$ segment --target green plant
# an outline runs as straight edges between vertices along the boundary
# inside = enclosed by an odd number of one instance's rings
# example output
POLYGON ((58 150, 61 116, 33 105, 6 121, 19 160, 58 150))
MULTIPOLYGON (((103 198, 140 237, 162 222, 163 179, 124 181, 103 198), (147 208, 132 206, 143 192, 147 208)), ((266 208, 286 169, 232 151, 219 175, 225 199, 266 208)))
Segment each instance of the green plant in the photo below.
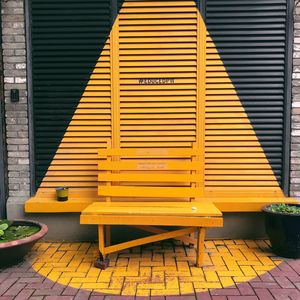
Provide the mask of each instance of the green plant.
POLYGON ((27 237, 39 231, 41 227, 34 225, 14 225, 13 222, 6 220, 0 220, 0 243, 19 239, 27 237))
POLYGON ((267 209, 268 211, 280 213, 295 214, 300 214, 300 206, 284 204, 285 203, 277 203, 279 204, 274 204, 270 205, 267 209))
POLYGON ((9 227, 9 226, 8 222, 3 222, 2 220, 2 223, 0 225, 0 239, 3 235, 4 237, 5 232, 9 227))

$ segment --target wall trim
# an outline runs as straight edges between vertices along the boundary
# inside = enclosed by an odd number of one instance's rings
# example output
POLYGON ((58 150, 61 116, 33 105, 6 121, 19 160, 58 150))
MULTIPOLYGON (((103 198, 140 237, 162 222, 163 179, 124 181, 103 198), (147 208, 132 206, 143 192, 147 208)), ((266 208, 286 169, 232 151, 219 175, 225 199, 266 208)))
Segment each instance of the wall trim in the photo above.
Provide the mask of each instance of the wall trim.
POLYGON ((284 131, 283 136, 284 140, 283 147, 283 165, 282 184, 282 188, 285 195, 288 196, 290 195, 290 168, 291 146, 291 122, 292 100, 292 82, 293 50, 293 28, 294 18, 293 13, 295 5, 294 4, 294 0, 287 0, 287 11, 286 34, 286 38, 285 61, 285 69, 284 96, 285 100, 284 115, 284 131))
POLYGON ((32 196, 36 193, 35 180, 35 158, 34 135, 34 127, 33 104, 33 98, 32 75, 32 54, 31 31, 31 5, 30 0, 25 0, 25 25, 26 47, 27 71, 27 88, 28 110, 28 115, 29 137, 29 154, 30 176, 30 195, 32 196))

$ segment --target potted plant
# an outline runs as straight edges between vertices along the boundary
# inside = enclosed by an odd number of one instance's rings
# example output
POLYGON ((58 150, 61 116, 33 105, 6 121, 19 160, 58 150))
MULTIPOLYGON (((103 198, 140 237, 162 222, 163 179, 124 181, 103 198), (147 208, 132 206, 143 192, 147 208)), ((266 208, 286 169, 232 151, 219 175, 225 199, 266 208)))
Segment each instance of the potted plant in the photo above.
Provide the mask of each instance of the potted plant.
POLYGON ((289 204, 279 203, 265 206, 262 210, 264 214, 265 220, 266 231, 271 243, 272 249, 274 252, 276 254, 283 257, 294 258, 300 258, 300 204, 289 204))
POLYGON ((44 236, 48 232, 48 227, 44 224, 39 223, 35 221, 23 220, 16 220, 12 221, 6 220, 0 220, 0 267, 5 267, 19 262, 25 256, 35 243, 38 240, 44 236))

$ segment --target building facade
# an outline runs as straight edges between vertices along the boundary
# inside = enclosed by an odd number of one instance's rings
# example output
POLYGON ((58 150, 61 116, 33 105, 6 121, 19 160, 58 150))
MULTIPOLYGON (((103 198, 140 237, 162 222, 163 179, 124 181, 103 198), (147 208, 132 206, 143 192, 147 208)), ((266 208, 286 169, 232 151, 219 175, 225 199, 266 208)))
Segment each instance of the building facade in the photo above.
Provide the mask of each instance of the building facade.
MULTIPOLYGON (((3 118, 6 140, 3 160, 7 166, 7 215, 12 218, 24 216, 24 202, 37 193, 54 193, 56 186, 65 185, 85 192, 96 187, 95 172, 84 174, 79 165, 92 165, 97 147, 104 147, 107 139, 112 139, 115 146, 129 147, 140 146, 174 146, 185 147, 195 143, 202 145, 206 163, 204 184, 206 196, 235 193, 272 196, 278 194, 300 198, 300 24, 300 8, 292 0, 222 1, 207 0, 202 3, 191 1, 172 1, 158 6, 144 2, 140 6, 131 1, 90 1, 84 5, 79 1, 32 1, 2 0, 2 42, 4 95, 3 118), (205 103, 201 121, 205 128, 199 129, 199 118, 195 111, 203 98, 205 103), (166 29, 162 34, 150 32, 153 25, 166 29), (137 106, 137 97, 149 100, 137 106), (111 89, 112 85, 122 86, 117 92, 111 89), (235 167, 223 168, 231 160, 235 167), (117 109, 112 99, 120 99, 117 109), (158 53, 165 56, 165 60, 155 57, 158 53), (64 170, 55 166, 68 166, 64 170), (235 169, 243 170, 241 176, 235 169), (166 17, 166 23, 159 15, 166 17)), ((252 224, 256 217, 250 214, 232 217, 252 224)))

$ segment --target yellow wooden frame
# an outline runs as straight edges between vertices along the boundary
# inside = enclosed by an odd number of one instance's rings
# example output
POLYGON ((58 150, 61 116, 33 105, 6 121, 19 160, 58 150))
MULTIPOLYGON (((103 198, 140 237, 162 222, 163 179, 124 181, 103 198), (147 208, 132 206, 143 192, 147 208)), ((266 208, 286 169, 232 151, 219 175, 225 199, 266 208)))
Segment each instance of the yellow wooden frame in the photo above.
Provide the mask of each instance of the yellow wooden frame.
POLYGON ((157 148, 125 149, 109 148, 98 150, 99 159, 99 180, 98 195, 104 198, 106 202, 95 202, 82 211, 80 219, 81 224, 93 224, 98 225, 99 246, 102 261, 107 254, 128 248, 167 239, 175 238, 189 244, 197 244, 196 266, 203 266, 205 230, 206 227, 219 227, 223 225, 222 213, 210 202, 199 201, 199 197, 202 193, 202 178, 199 174, 199 150, 195 148, 157 148), (154 235, 111 246, 110 241, 110 225, 129 225, 153 233, 154 235), (185 227, 169 231, 155 226, 170 226, 185 227), (120 199, 128 197, 136 202, 114 202, 115 198, 120 199), (196 239, 188 235, 197 232, 196 239), (167 202, 161 202, 159 198, 165 198, 167 202), (149 200, 145 202, 145 198, 149 200))

